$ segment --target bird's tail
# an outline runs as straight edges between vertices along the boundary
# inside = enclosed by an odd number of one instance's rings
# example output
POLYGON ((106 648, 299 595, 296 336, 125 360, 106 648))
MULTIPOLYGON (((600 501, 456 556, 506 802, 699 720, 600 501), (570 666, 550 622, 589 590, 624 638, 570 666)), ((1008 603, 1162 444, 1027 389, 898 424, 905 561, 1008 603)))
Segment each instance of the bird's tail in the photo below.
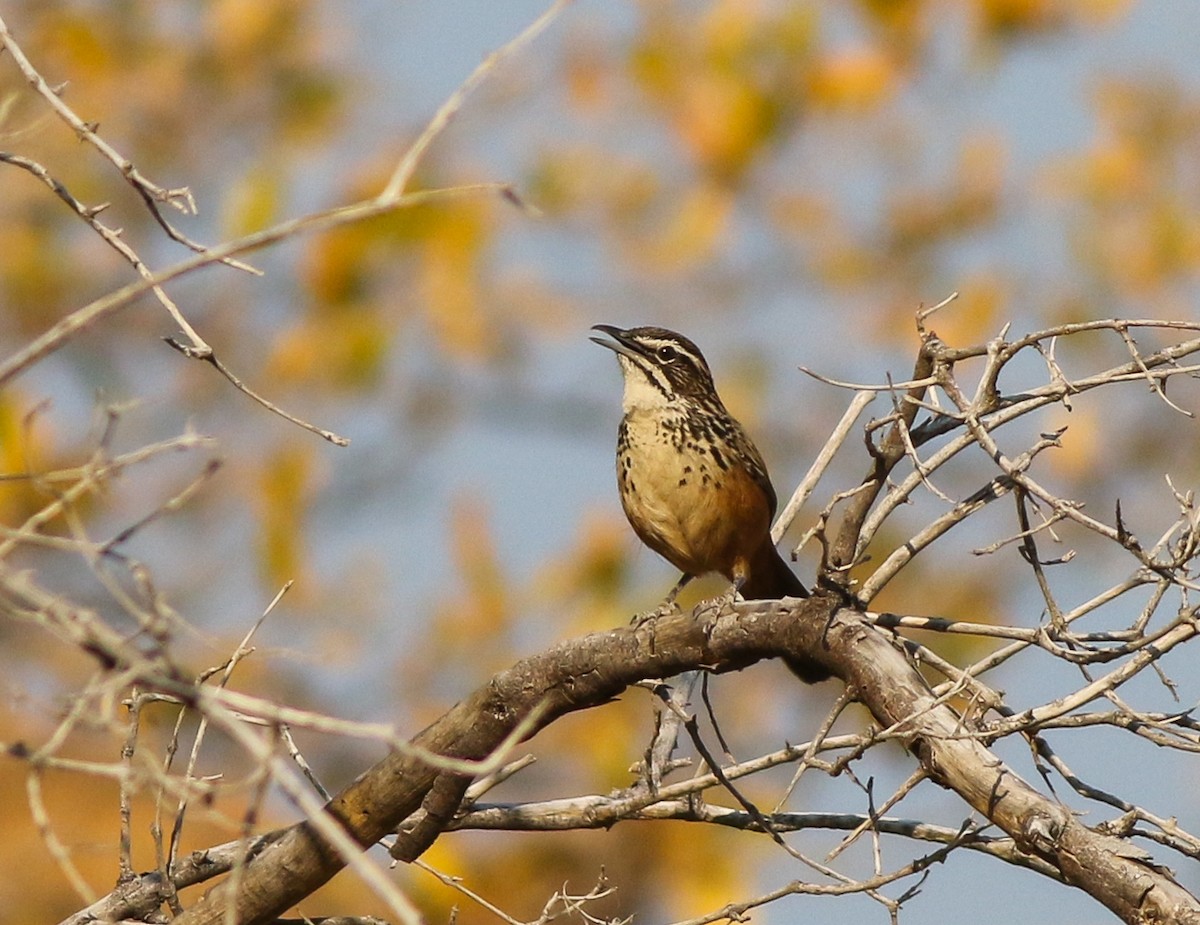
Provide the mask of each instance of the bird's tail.
POLYGON ((748 600, 773 600, 785 597, 809 597, 809 592, 774 547, 770 545, 751 566, 747 580, 741 588, 741 595, 748 600))

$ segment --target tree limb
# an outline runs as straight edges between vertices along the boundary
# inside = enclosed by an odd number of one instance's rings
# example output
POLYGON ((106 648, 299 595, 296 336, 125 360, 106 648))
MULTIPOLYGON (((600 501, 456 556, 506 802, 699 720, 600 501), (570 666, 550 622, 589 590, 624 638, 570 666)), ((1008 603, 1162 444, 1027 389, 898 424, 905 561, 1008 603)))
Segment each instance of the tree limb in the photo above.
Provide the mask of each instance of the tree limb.
MULTIPOLYGON (((538 703, 546 704, 538 729, 568 713, 604 704, 635 682, 704 666, 718 672, 737 670, 763 658, 788 655, 817 660, 858 689, 862 701, 880 721, 900 735, 934 780, 952 790, 1011 837, 1019 850, 1050 863, 1066 882, 1083 889, 1126 921, 1200 922, 1200 903, 1165 873, 1148 864, 1129 842, 1084 826, 1062 805, 1036 791, 983 746, 955 712, 937 699, 892 640, 856 613, 839 607, 828 595, 802 601, 740 604, 715 613, 710 608, 565 641, 502 671, 416 736, 413 744, 452 758, 483 759, 538 703)), ((347 862, 305 822, 270 836, 268 845, 244 865, 235 895, 222 883, 175 920, 179 925, 219 925, 232 901, 239 923, 265 923, 332 877, 347 862)), ((420 806, 440 772, 412 754, 396 752, 381 761, 330 802, 326 810, 365 848, 384 836, 420 806)))

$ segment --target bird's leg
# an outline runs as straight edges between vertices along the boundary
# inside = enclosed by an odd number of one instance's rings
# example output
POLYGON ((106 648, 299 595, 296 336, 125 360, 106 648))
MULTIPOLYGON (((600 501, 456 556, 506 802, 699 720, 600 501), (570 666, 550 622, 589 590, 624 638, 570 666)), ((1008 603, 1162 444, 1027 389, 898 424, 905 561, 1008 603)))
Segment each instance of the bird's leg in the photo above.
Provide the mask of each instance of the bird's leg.
POLYGON ((682 589, 691 581, 694 576, 684 573, 658 607, 653 610, 637 614, 631 619, 631 625, 639 626, 651 620, 678 612, 676 600, 682 589))
POLYGON ((723 608, 731 607, 738 599, 742 599, 741 591, 750 578, 749 563, 743 558, 739 557, 735 562, 730 576, 732 580, 731 587, 721 596, 720 601, 723 608))
POLYGON ((718 596, 704 602, 704 610, 710 614, 714 619, 724 611, 732 607, 735 602, 741 599, 741 590, 747 581, 749 576, 745 569, 735 566, 732 583, 728 589, 718 596))
POLYGON ((664 600, 662 605, 674 609, 676 606, 675 602, 679 594, 686 585, 695 577, 684 572, 664 600))
POLYGON ((719 597, 714 600, 718 606, 718 610, 724 610, 730 608, 737 601, 742 599, 741 590, 749 576, 743 573, 736 576, 729 588, 719 597))

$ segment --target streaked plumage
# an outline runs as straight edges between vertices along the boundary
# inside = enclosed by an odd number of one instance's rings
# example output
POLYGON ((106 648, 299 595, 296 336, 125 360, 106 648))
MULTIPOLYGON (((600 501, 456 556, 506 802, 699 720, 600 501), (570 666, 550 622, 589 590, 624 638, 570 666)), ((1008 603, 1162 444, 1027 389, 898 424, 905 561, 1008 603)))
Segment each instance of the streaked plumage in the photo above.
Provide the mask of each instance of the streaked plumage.
POLYGON ((735 582, 743 596, 752 599, 807 596, 807 592, 775 549, 769 529, 778 502, 760 453, 719 399, 707 361, 691 339, 657 326, 624 330, 604 324, 592 328, 609 335, 612 341, 594 337, 593 341, 616 351, 624 377, 624 414, 617 439, 618 483, 623 508, 635 532, 644 543, 691 577, 714 571, 735 582))

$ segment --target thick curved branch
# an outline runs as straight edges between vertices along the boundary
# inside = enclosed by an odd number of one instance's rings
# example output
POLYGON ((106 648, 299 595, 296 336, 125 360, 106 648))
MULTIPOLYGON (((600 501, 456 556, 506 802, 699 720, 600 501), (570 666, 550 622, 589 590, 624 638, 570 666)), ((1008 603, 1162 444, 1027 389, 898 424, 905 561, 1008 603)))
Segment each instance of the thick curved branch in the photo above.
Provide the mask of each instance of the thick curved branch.
MULTIPOLYGON (((982 745, 976 735, 950 707, 940 704, 891 638, 825 595, 804 601, 761 602, 662 618, 638 627, 621 628, 560 643, 501 672, 415 737, 414 745, 454 758, 482 759, 495 749, 530 710, 542 709, 539 728, 568 713, 603 704, 643 678, 668 676, 703 665, 720 672, 735 670, 766 657, 803 656, 827 666, 855 688, 877 719, 907 743, 932 778, 952 790, 1011 837, 1021 851, 1051 864, 1064 880, 1086 891, 1126 921, 1164 920, 1200 923, 1200 903, 1163 872, 1144 863, 1129 842, 1084 826, 1061 804, 1037 792, 982 745)), ((227 903, 234 903, 239 923, 267 922, 333 876, 347 861, 305 822, 270 836, 268 845, 245 864, 234 896, 224 882, 176 920, 179 925, 216 925, 225 919, 227 903)), ((331 801, 326 808, 358 844, 369 847, 419 808, 440 772, 413 754, 394 752, 331 801)))

